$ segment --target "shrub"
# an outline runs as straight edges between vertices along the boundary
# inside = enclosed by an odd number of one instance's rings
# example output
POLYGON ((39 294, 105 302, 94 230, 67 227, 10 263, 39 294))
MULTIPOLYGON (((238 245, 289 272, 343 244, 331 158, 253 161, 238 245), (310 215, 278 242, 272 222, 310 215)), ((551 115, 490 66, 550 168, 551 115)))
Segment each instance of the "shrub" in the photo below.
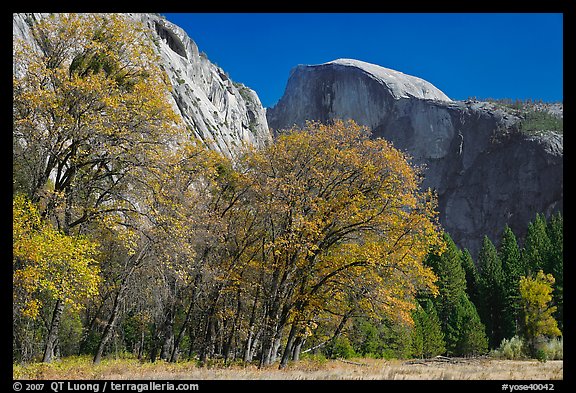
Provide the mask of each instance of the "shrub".
POLYGON ((515 336, 510 339, 503 339, 498 349, 494 350, 491 354, 497 358, 513 360, 518 359, 523 359, 527 357, 525 351, 525 344, 523 339, 517 336, 515 336))
POLYGON ((324 354, 320 352, 316 353, 303 353, 300 358, 301 360, 305 360, 320 365, 324 364, 328 361, 324 354))
POLYGON ((537 351, 537 355, 541 351, 547 360, 563 360, 563 338, 562 337, 558 338, 553 338, 546 341, 539 345, 537 351))
POLYGON ((356 355, 354 350, 348 338, 342 336, 335 339, 331 348, 330 353, 331 358, 342 358, 346 359, 354 357, 356 355))
POLYGON ((531 134, 540 132, 553 131, 563 133, 563 119, 553 115, 545 111, 531 110, 526 112, 524 120, 521 123, 521 129, 524 133, 531 134))
POLYGON ((535 353, 535 356, 538 361, 542 362, 546 362, 547 360, 547 356, 546 352, 542 349, 537 349, 535 353))

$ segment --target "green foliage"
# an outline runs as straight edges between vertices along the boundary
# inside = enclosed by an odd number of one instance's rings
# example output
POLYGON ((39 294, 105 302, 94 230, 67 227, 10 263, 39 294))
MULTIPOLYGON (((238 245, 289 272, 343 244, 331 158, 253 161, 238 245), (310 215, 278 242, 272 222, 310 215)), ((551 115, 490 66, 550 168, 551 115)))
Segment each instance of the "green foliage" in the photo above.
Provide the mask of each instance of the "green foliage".
POLYGON ((541 362, 545 362, 548 360, 546 351, 545 351, 541 348, 537 348, 534 353, 534 358, 541 362))
POLYGON ((525 274, 526 270, 522 263, 520 252, 515 235, 509 227, 505 226, 498 251, 498 256, 501 260, 502 266, 504 288, 503 331, 504 338, 510 338, 517 334, 517 328, 519 321, 519 309, 518 305, 519 293, 518 285, 521 275, 525 274))
POLYGON ((341 336, 334 339, 330 349, 329 348, 329 353, 331 358, 342 358, 347 359, 357 356, 349 340, 346 336, 341 336))
POLYGON ((558 338, 551 338, 539 344, 539 350, 543 351, 547 360, 563 360, 563 336, 558 338))
POLYGON ((412 336, 412 353, 414 357, 428 358, 443 354, 446 350, 445 345, 444 336, 438 316, 433 303, 428 299, 424 301, 422 306, 418 305, 413 315, 414 321, 414 328, 412 336))
POLYGON ((528 135, 553 131, 562 134, 563 132, 563 117, 551 113, 545 109, 547 104, 541 101, 537 101, 530 99, 523 100, 519 99, 509 99, 511 98, 498 99, 488 98, 484 100, 494 104, 501 109, 509 111, 511 109, 515 115, 520 116, 521 120, 519 124, 520 131, 528 135))
POLYGON ((478 285, 479 277, 471 257, 467 250, 463 254, 446 232, 444 238, 446 245, 446 250, 440 255, 430 254, 425 262, 433 269, 438 278, 437 282, 439 295, 433 299, 433 303, 438 313, 441 329, 444 335, 446 351, 447 355, 471 355, 487 352, 487 339, 484 326, 481 322, 475 307, 466 292, 467 288, 478 299, 478 285))
MULTIPOLYGON (((510 357, 519 356, 510 353, 519 340, 526 343, 523 356, 537 356, 537 349, 546 346, 558 348, 557 340, 549 338, 562 333, 563 277, 563 221, 561 213, 556 213, 547 221, 543 214, 537 214, 534 220, 528 224, 528 228, 524 243, 524 248, 520 249, 513 231, 507 225, 504 229, 497 253, 491 243, 485 237, 478 261, 479 274, 475 274, 475 266, 470 258, 463 258, 463 265, 467 275, 468 285, 471 281, 478 283, 478 291, 475 296, 475 286, 467 285, 467 292, 470 298, 474 297, 476 306, 482 321, 486 326, 491 348, 495 348, 500 337, 500 348, 493 353, 499 356, 510 357), (521 293, 521 282, 524 286, 521 293)), ((552 359, 558 351, 549 349, 546 359, 552 359)), ((450 340, 449 333, 446 341, 450 340)))
POLYGON ((544 110, 528 110, 524 115, 524 119, 520 123, 520 130, 527 134, 532 134, 553 131, 563 134, 563 118, 554 115, 544 110))
POLYGON ((494 245, 486 235, 485 235, 478 259, 479 269, 479 291, 481 302, 479 306, 479 313, 482 321, 486 327, 486 330, 489 340, 490 347, 494 348, 501 342, 504 337, 503 324, 503 314, 505 306, 504 276, 500 259, 494 245))
POLYGON ((499 347, 491 352, 492 356, 502 359, 515 360, 523 359, 527 358, 525 344, 523 339, 518 336, 514 336, 509 339, 506 338, 502 340, 499 347))
POLYGON ((488 349, 488 340, 485 331, 485 327, 482 323, 474 305, 469 299, 466 293, 461 293, 460 297, 458 302, 451 312, 447 326, 446 340, 447 354, 451 356, 459 356, 478 355, 486 353, 488 349))
POLYGON ((385 319, 378 321, 372 321, 364 318, 356 319, 351 332, 348 336, 352 345, 354 354, 359 356, 375 358, 407 358, 411 356, 412 348, 412 329, 401 322, 385 319))
POLYGON ((526 274, 531 274, 535 273, 539 270, 549 271, 548 267, 550 266, 549 259, 552 246, 550 239, 548 236, 546 220, 543 214, 537 214, 534 220, 528 224, 527 232, 522 253, 522 261, 523 265, 526 269, 526 274))
POLYGON ((328 360, 325 355, 321 352, 315 353, 307 352, 309 353, 303 353, 301 357, 302 360, 306 360, 321 365, 325 364, 329 361, 328 360))
POLYGON ((79 313, 69 308, 66 308, 62 316, 61 325, 59 331, 59 338, 60 352, 62 357, 78 355, 83 329, 81 318, 79 313))
POLYGON ((479 295, 479 274, 476 266, 470 253, 467 249, 464 249, 462 253, 461 263, 463 268, 465 272, 466 282, 466 291, 471 301, 475 304, 479 304, 480 300, 479 295))
POLYGON ((432 268, 439 280, 435 283, 438 287, 439 295, 433 300, 444 331, 448 323, 449 316, 458 303, 461 296, 466 290, 466 274, 462 266, 461 258, 462 258, 461 252, 455 244, 449 234, 445 232, 443 236, 446 246, 445 251, 439 255, 430 252, 425 263, 432 268))
POLYGON ((93 329, 89 329, 85 334, 85 335, 81 340, 79 346, 79 355, 91 355, 95 353, 98 347, 99 343, 101 339, 101 333, 93 329))
POLYGON ((547 227, 547 232, 551 245, 548 257, 548 267, 545 272, 552 274, 555 279, 553 297, 553 304, 557 306, 557 310, 554 314, 554 318, 558 321, 559 330, 563 331, 563 275, 564 271, 563 264, 563 218, 561 214, 557 213, 550 218, 547 227))

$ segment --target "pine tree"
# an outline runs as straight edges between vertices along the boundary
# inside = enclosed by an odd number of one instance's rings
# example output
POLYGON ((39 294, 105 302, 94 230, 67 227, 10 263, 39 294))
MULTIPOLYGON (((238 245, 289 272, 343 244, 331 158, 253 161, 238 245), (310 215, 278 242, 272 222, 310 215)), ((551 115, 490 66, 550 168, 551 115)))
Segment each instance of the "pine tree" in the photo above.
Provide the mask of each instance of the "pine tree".
POLYGON ((484 236, 482 247, 479 254, 479 271, 480 269, 479 292, 481 301, 479 305, 480 316, 482 321, 486 326, 486 330, 489 340, 490 347, 494 348, 498 346, 504 337, 502 317, 505 309, 504 280, 501 263, 494 245, 487 236, 484 236))
POLYGON ((476 305, 479 301, 479 274, 475 264, 470 253, 467 248, 462 251, 461 263, 463 268, 465 272, 466 280, 466 292, 468 295, 471 302, 476 305))
POLYGON ((414 357, 423 358, 423 343, 424 339, 423 334, 423 321, 425 317, 425 313, 422 307, 418 303, 416 308, 413 312, 412 316, 414 323, 413 329, 411 335, 411 355, 414 357))
POLYGON ((446 249, 440 256, 432 253, 427 257, 426 264, 431 267, 438 278, 437 283, 439 294, 434 300, 434 304, 441 322, 444 331, 448 322, 449 316, 459 300, 460 295, 466 291, 466 274, 461 263, 461 252, 455 244, 449 234, 445 232, 443 236, 446 245, 446 249))
POLYGON ((418 305, 413 315, 414 323, 414 329, 412 339, 413 355, 417 357, 430 358, 445 353, 445 347, 444 334, 442 331, 439 318, 433 303, 430 299, 425 299, 422 305, 418 305))
POLYGON ((561 214, 557 213, 550 218, 547 227, 547 232, 551 245, 548 259, 549 265, 547 271, 554 276, 555 280, 554 286, 553 301, 557 308, 557 310, 554 316, 558 323, 560 330, 563 330, 563 218, 561 214))
POLYGON ((519 291, 518 286, 519 280, 522 275, 526 274, 526 270, 522 264, 522 260, 516 238, 511 228, 506 225, 502 235, 500 246, 498 250, 498 256, 501 260, 504 284, 504 296, 503 331, 504 337, 509 339, 518 333, 518 307, 519 291))
POLYGON ((534 220, 528 224, 527 232, 523 249, 522 250, 522 264, 525 266, 527 274, 534 274, 538 271, 542 269, 545 273, 549 273, 548 268, 550 265, 548 259, 550 255, 551 243, 547 233, 546 219, 543 215, 537 214, 534 220))
POLYGON ((485 327, 482 323, 475 307, 468 297, 466 293, 461 293, 460 297, 456 306, 451 313, 446 335, 447 354, 453 356, 476 355, 486 353, 488 349, 488 340, 485 331, 485 327))
POLYGON ((487 340, 484 326, 481 322, 475 306, 467 294, 467 288, 478 302, 480 298, 479 289, 479 275, 468 251, 461 252, 446 232, 444 238, 446 245, 446 251, 440 255, 430 254, 427 259, 427 264, 431 266, 438 278, 437 283, 439 294, 433 301, 435 307, 437 311, 444 337, 447 353, 451 355, 464 355, 484 352, 487 348, 487 340))

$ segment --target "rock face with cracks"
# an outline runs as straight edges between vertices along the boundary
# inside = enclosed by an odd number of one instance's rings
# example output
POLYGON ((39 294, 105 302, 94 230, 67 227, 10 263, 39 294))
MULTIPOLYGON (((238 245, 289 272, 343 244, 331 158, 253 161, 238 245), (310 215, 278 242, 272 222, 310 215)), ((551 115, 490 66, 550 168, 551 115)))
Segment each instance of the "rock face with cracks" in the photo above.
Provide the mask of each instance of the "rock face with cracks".
MULTIPOLYGON (((155 14, 141 13, 124 14, 136 21, 140 22, 150 31, 155 46, 172 87, 170 94, 173 106, 188 128, 209 147, 229 157, 233 157, 243 145, 263 146, 273 140, 268 128, 265 112, 256 93, 248 87, 232 81, 224 70, 209 61, 183 29, 155 14)), ((34 40, 30 32, 30 26, 49 14, 31 13, 13 14, 13 39, 24 39, 34 45, 34 40)))
POLYGON ((351 59, 340 59, 323 64, 308 66, 299 65, 292 70, 283 96, 277 104, 267 112, 269 126, 275 132, 297 125, 302 126, 306 120, 329 121, 333 119, 352 119, 372 130, 374 137, 382 137, 392 142, 395 147, 410 154, 413 164, 424 166, 423 187, 435 189, 438 194, 440 222, 459 246, 468 248, 475 258, 485 234, 497 245, 504 227, 507 223, 519 238, 523 237, 528 223, 540 212, 548 216, 554 212, 563 210, 563 135, 547 131, 537 135, 526 135, 520 131, 520 117, 490 103, 475 101, 453 101, 433 85, 421 79, 379 66, 351 59))
MULTIPOLYGON (((283 96, 276 106, 266 112, 254 91, 243 85, 232 81, 224 70, 210 62, 184 30, 156 14, 126 14, 149 29, 172 88, 170 93, 173 106, 189 129, 209 147, 232 158, 242 145, 264 146, 272 141, 272 132, 296 125, 301 126, 308 120, 352 119, 372 130, 374 137, 384 137, 411 156, 414 164, 425 166, 423 187, 431 187, 438 193, 440 221, 458 244, 476 254, 485 234, 496 243, 506 223, 518 236, 522 238, 528 222, 541 212, 548 216, 554 212, 563 210, 563 135, 550 132, 529 136, 519 131, 520 117, 486 102, 452 100, 432 84, 422 79, 376 65, 352 59, 341 59, 314 66, 299 65, 292 70, 283 96)), ((29 27, 49 14, 13 14, 13 39, 23 39, 35 45, 29 27)), ((562 117, 562 107, 555 109, 562 117)))

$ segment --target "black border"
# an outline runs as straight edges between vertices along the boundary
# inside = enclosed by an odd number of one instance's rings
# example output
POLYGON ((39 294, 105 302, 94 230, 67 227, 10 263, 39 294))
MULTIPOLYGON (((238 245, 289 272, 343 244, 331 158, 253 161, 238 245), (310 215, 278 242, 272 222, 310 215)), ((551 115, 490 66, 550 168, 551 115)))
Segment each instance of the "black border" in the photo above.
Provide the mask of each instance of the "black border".
MULTIPOLYGON (((520 0, 482 1, 406 1, 396 0, 392 2, 381 0, 366 2, 327 3, 291 2, 260 4, 256 2, 241 1, 225 4, 218 1, 164 1, 155 3, 149 2, 128 3, 117 1, 100 0, 92 2, 46 2, 42 4, 20 2, 12 5, 12 12, 170 12, 209 12, 260 13, 264 12, 347 13, 379 12, 390 13, 457 13, 504 13, 511 12, 562 13, 564 18, 564 49, 568 49, 568 56, 564 56, 564 108, 565 128, 571 129, 573 123, 573 93, 575 88, 573 74, 576 70, 571 53, 576 49, 575 40, 574 0, 542 0, 533 2, 520 0)), ((200 391, 255 389, 268 392, 277 387, 284 389, 317 391, 321 389, 366 389, 372 390, 393 389, 390 391, 419 389, 463 392, 470 387, 488 392, 502 391, 502 384, 522 385, 554 384, 554 391, 565 391, 566 386, 574 386, 574 375, 572 363, 572 335, 565 338, 564 379, 555 381, 519 380, 457 380, 453 381, 433 380, 407 380, 403 381, 373 380, 221 380, 160 380, 156 382, 197 383, 200 391)), ((11 349, 12 331, 3 342, 7 345, 1 354, 7 358, 0 361, 2 368, 2 383, 3 391, 14 391, 12 368, 11 349)), ((2 285, 2 304, 8 308, 12 301, 10 285, 2 285)), ((572 270, 574 253, 571 247, 565 248, 565 259, 568 263, 568 271, 572 270)), ((574 332, 573 321, 570 313, 565 313, 565 331, 574 332)), ((12 257, 9 253, 4 259, 4 282, 8 282, 10 275, 8 259, 12 257)), ((572 222, 569 207, 564 209, 569 239, 572 222)), ((49 392, 51 380, 41 381, 20 381, 23 387, 30 383, 41 382, 45 384, 43 391, 49 392)), ((1 249, 5 251, 9 250, 11 233, 1 237, 4 243, 1 249)), ((565 292, 568 304, 572 305, 573 293, 569 285, 565 292)), ((148 380, 137 380, 123 381, 109 380, 114 382, 137 383, 148 383, 148 380)), ((5 214, 7 233, 11 226, 11 214, 5 214)), ((11 212, 10 198, 7 191, 5 211, 11 212)), ((98 383, 101 393, 104 381, 86 380, 87 383, 98 383)), ((11 117, 11 108, 5 105, 6 119, 11 117)), ((6 69, 11 70, 10 58, 6 56, 6 69)), ((11 24, 7 18, 3 26, 7 29, 11 24)), ((5 144, 8 150, 11 143, 7 140, 5 144)), ((12 82, 8 78, 8 70, 6 80, 7 84, 12 82)), ((569 141, 572 136, 567 132, 569 141)), ((5 129, 6 139, 9 133, 5 129)))

